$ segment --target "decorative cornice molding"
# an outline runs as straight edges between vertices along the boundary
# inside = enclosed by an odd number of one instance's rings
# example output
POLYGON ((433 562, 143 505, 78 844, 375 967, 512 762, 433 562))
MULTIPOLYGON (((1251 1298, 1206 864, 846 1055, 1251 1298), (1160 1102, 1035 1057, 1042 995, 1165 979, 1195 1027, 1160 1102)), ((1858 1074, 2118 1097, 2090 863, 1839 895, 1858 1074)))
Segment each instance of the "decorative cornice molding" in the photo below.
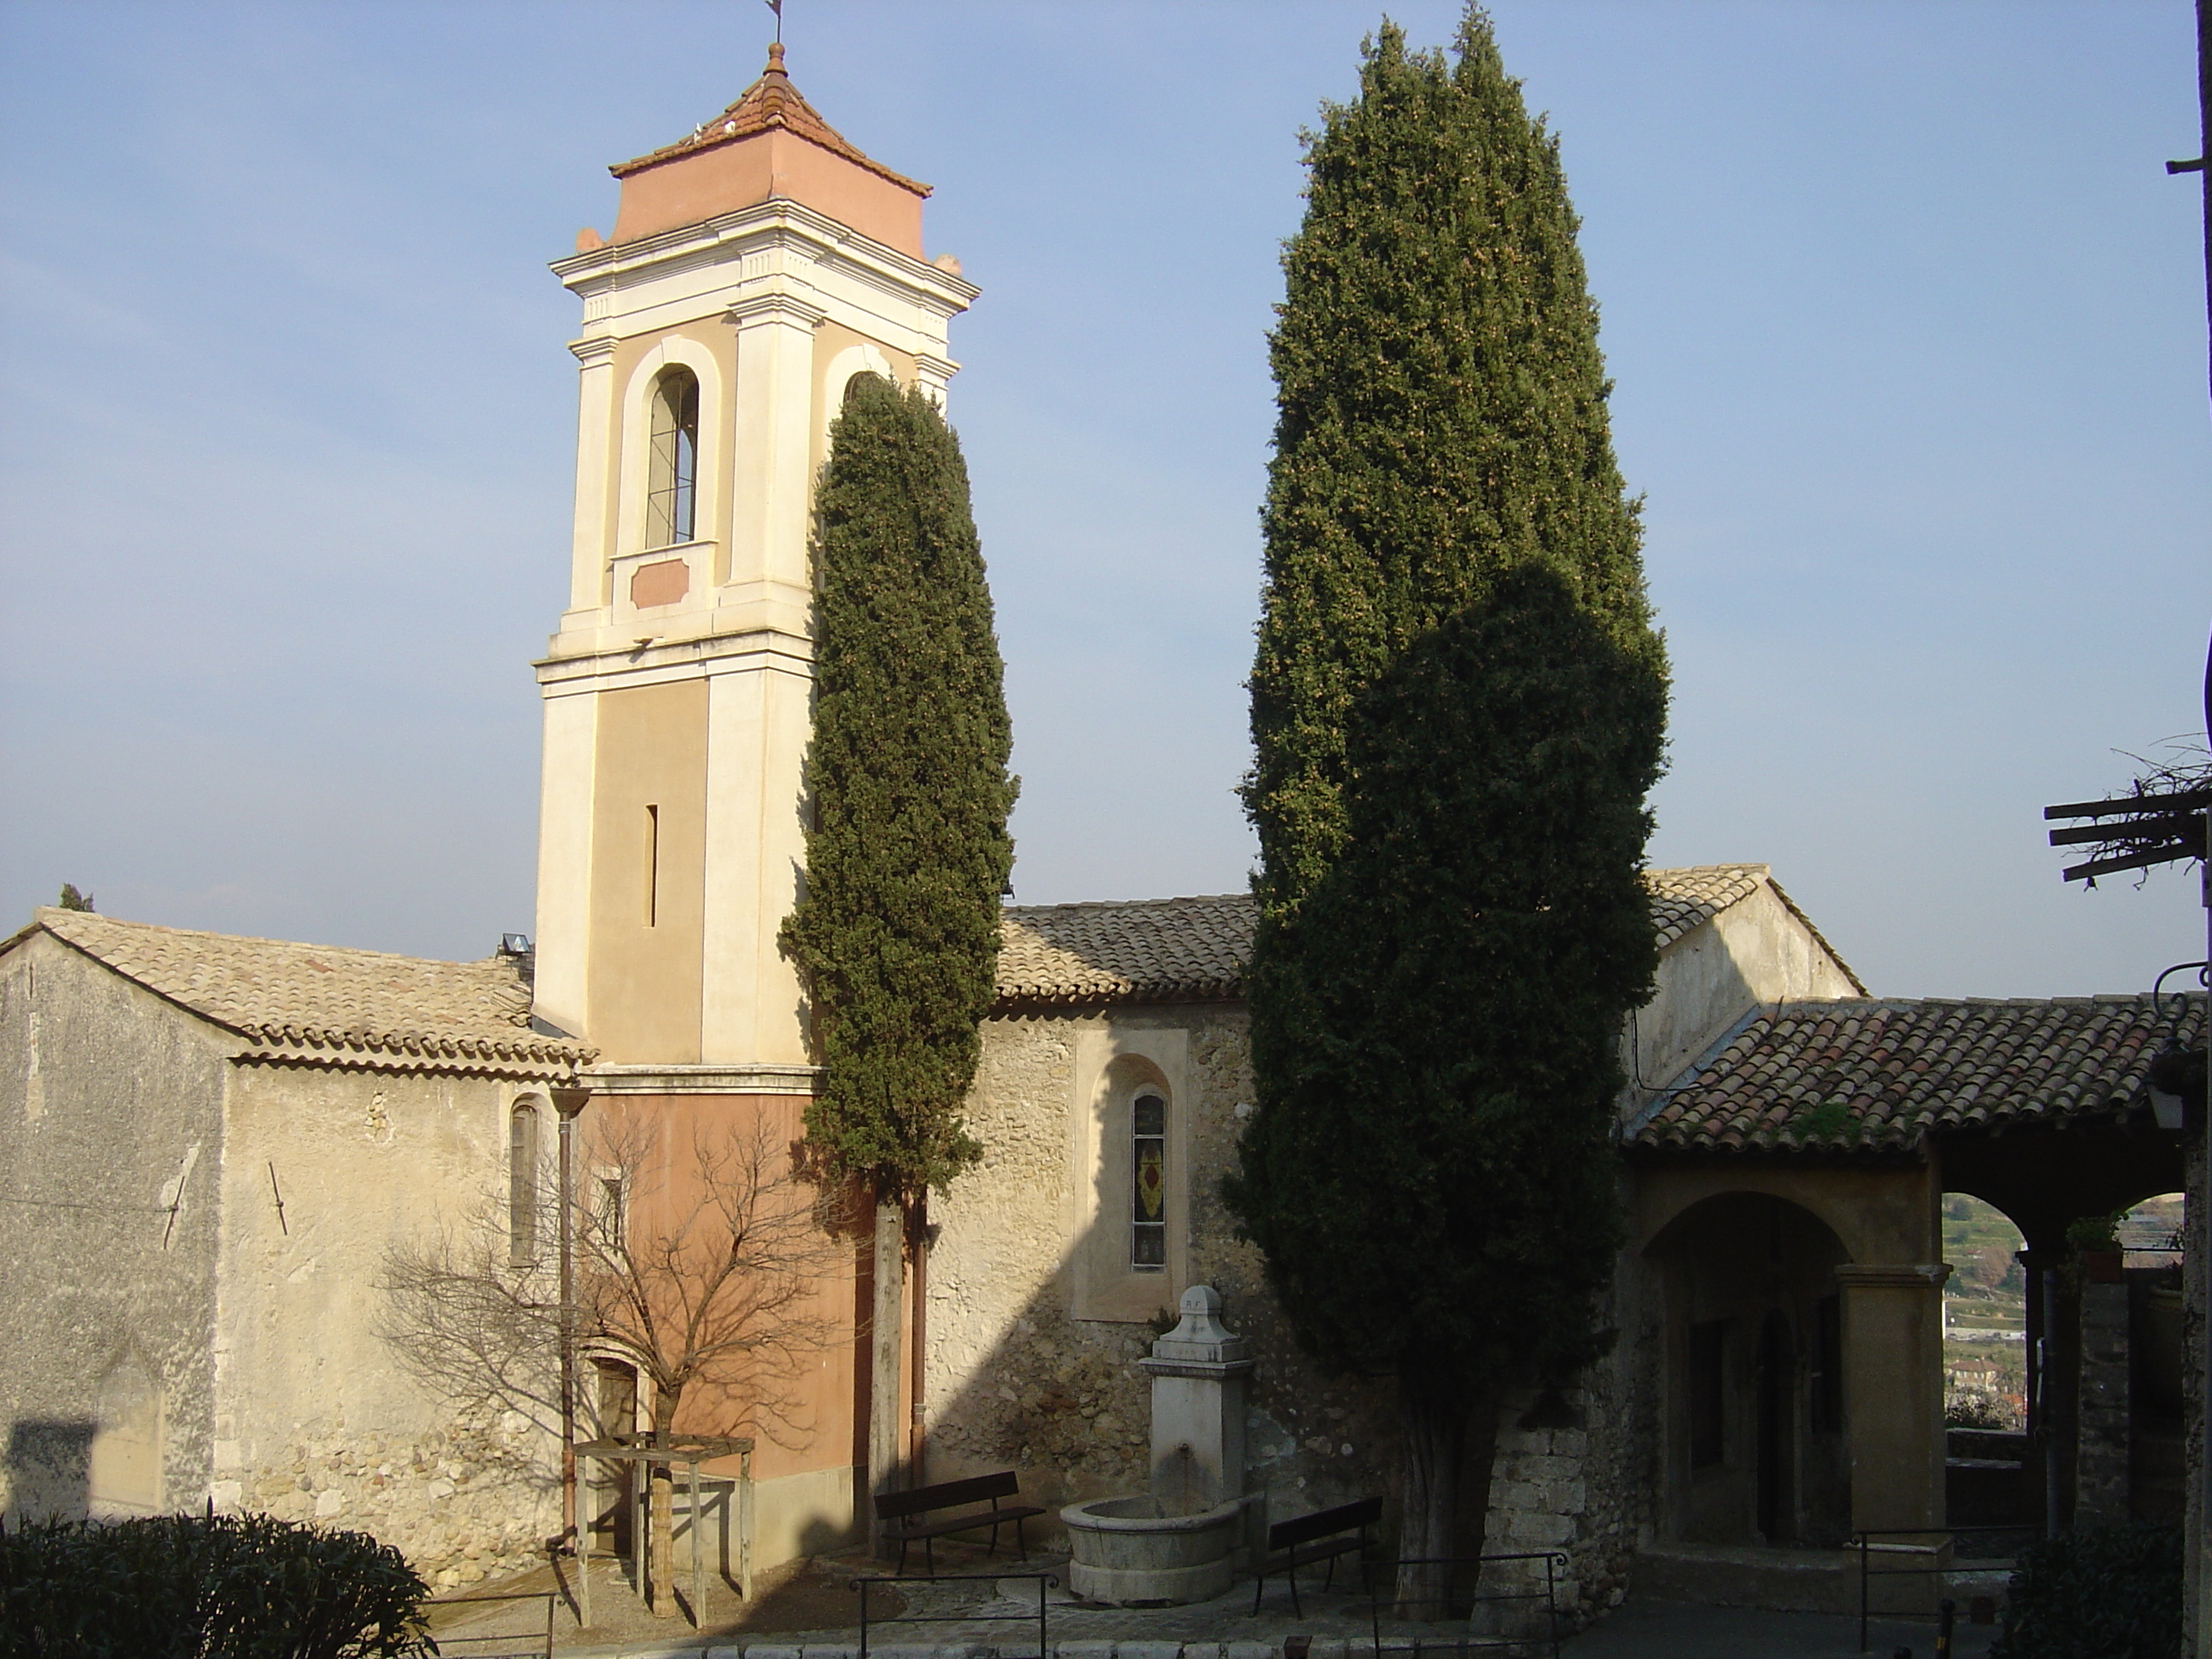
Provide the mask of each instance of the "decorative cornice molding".
POLYGON ((744 659, 778 659, 789 665, 789 672, 811 677, 813 644, 805 635, 773 629, 755 629, 743 633, 708 635, 638 647, 635 644, 540 659, 532 665, 541 687, 580 691, 599 687, 577 682, 619 682, 636 684, 684 678, 710 672, 714 665, 744 659))
POLYGON ((614 1096, 756 1095, 813 1096, 823 1073, 818 1066, 769 1063, 741 1065, 599 1065, 582 1069, 577 1081, 596 1094, 614 1096))
POLYGON ((744 296, 728 304, 724 312, 725 319, 739 328, 754 320, 796 318, 811 329, 821 326, 830 318, 827 308, 798 295, 787 292, 771 291, 744 296))
POLYGON ((1255 1368, 1255 1362, 1249 1358, 1215 1362, 1143 1358, 1135 1362, 1138 1368, 1154 1376, 1182 1377, 1202 1380, 1224 1381, 1250 1374, 1255 1368))
POLYGON ((591 335, 569 342, 568 348, 585 367, 600 367, 610 363, 620 343, 613 335, 591 335))
POLYGON ((550 263, 550 269, 565 285, 583 295, 604 284, 655 273, 674 262, 721 244, 768 235, 768 240, 797 240, 813 245, 817 258, 825 257, 859 270, 872 270, 945 308, 947 315, 967 309, 981 289, 937 266, 882 243, 791 198, 772 198, 707 221, 605 246, 550 263))

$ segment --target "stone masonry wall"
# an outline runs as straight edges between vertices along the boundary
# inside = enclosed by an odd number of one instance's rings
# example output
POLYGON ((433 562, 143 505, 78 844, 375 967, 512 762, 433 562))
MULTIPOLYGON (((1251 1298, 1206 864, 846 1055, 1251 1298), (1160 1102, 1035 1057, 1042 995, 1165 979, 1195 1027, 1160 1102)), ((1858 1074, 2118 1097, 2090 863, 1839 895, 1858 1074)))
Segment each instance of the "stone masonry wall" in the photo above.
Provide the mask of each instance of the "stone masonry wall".
POLYGON ((544 1540, 556 1525, 557 1489, 548 1486, 543 1437, 515 1413, 486 1424, 458 1421, 413 1435, 349 1435, 338 1425, 320 1425, 328 1437, 290 1442, 272 1462, 225 1489, 234 1506, 295 1521, 364 1531, 398 1547, 439 1590, 456 1588, 544 1563, 544 1540))
MULTIPOLYGON (((1395 1392, 1389 1380, 1330 1376, 1299 1350, 1264 1278, 1258 1251, 1238 1240, 1218 1192, 1253 1097, 1247 1016, 1241 1003, 1050 1013, 990 1021, 967 1123, 986 1150, 983 1163, 932 1203, 937 1233, 929 1270, 926 1479, 934 1480, 1012 1467, 1034 1501, 1050 1505, 1146 1488, 1150 1384, 1135 1365, 1157 1333, 1150 1324, 1072 1319, 1067 1265, 1079 1242, 1072 1237, 1071 1138, 1091 1103, 1076 1100, 1077 1050, 1087 1032, 1169 1024, 1188 1034, 1189 1066, 1177 1108, 1190 1111, 1187 1282, 1212 1284, 1224 1297, 1224 1322, 1249 1342, 1255 1363, 1247 1425, 1248 1480, 1274 1521, 1382 1492, 1395 1512, 1399 1466, 1395 1392)), ((1579 1615, 1619 1601, 1644 1510, 1652 1419, 1649 1333, 1626 1285, 1613 1316, 1624 1335, 1616 1351, 1559 1401, 1518 1390, 1502 1408, 1489 1496, 1487 1550, 1565 1550, 1561 1606, 1579 1615)), ((1164 1305, 1186 1286, 1181 1279, 1164 1290, 1164 1305)))
POLYGON ((369 1531, 395 1546, 444 1588, 544 1560, 543 1540, 558 1528, 556 1438, 514 1411, 477 1416, 441 1396, 411 1374, 394 1342, 392 1309, 380 1284, 387 1251, 449 1237, 466 1247, 480 1227, 504 1230, 507 1115, 520 1097, 535 1098, 550 1141, 550 1105, 528 1081, 474 1075, 249 1064, 234 1067, 229 1079, 214 1486, 216 1502, 369 1531), (284 1199, 280 1213, 270 1183, 272 1165, 284 1199))
POLYGON ((2075 1521, 2077 1525, 2120 1525, 2130 1520, 2130 1369, 2129 1286, 2125 1284, 2085 1283, 2081 1286, 2079 1420, 2075 1521))

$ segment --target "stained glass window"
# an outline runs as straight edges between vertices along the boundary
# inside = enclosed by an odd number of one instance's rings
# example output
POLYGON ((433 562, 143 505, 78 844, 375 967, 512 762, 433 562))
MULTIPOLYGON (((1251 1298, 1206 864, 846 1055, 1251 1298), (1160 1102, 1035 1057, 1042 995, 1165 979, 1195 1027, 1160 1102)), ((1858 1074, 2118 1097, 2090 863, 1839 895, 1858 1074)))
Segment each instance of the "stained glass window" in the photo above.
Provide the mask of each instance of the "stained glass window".
POLYGON ((1164 1155, 1165 1102, 1156 1095, 1139 1096, 1133 1103, 1133 1186, 1132 1266, 1139 1270, 1164 1270, 1166 1264, 1164 1199, 1164 1155))

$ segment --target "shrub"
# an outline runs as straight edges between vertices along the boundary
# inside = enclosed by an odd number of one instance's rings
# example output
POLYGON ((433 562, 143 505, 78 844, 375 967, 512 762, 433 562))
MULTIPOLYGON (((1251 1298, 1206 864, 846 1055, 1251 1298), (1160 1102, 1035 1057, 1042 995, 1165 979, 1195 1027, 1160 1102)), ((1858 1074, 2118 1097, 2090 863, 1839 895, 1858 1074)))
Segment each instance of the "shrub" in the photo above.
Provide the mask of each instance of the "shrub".
POLYGON ((1945 1419, 1946 1427, 1999 1431, 2017 1431, 2024 1428, 2023 1413, 2007 1398, 1986 1389, 1955 1388, 1946 1391, 1945 1419))
POLYGON ((2083 1528, 2033 1546, 2020 1557, 2012 1580, 2003 1630, 1990 1659, 2178 1659, 2181 1652, 2184 1547, 2180 1527, 2139 1525, 2083 1528))
POLYGON ((393 1659, 435 1652, 420 1614, 428 1588, 397 1550, 362 1533, 328 1530, 251 1515, 151 1517, 112 1522, 36 1522, 0 1528, 0 1659, 393 1659))

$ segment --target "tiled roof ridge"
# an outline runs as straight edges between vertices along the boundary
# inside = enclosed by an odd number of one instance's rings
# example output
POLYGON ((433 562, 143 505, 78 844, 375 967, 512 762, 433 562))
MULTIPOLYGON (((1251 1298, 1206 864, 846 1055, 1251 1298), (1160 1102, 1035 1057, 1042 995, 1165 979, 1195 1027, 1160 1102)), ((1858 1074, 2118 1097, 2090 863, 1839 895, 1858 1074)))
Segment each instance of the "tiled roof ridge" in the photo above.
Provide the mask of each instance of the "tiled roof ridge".
POLYGON ((531 996, 518 971, 497 955, 467 962, 177 927, 41 906, 27 926, 0 946, 6 948, 40 930, 161 999, 259 1046, 241 1058, 296 1063, 374 1065, 397 1060, 406 1069, 484 1069, 487 1065, 570 1070, 595 1052, 584 1043, 548 1036, 531 1027, 531 996), (313 1009, 274 1007, 309 1000, 282 975, 293 969, 338 977, 313 993, 383 1002, 383 1012, 356 1008, 357 1018, 312 1018, 313 1009), (271 1006, 273 1016, 257 1013, 249 1005, 256 1000, 271 1006), (434 1012, 440 1018, 410 1019, 407 1012, 434 1012))
POLYGON ((1069 901, 1040 905, 1002 905, 1003 915, 1073 910, 1119 910, 1177 905, 1219 903, 1223 902, 1256 903, 1252 895, 1248 891, 1215 894, 1184 895, 1142 899, 1069 901))
POLYGON ((686 155, 696 154, 778 127, 924 198, 932 194, 931 186, 896 173, 868 156, 830 126, 792 84, 784 66, 782 47, 772 45, 768 65, 762 75, 717 116, 673 143, 608 168, 617 179, 686 155))
POLYGON ((52 927, 55 920, 125 930, 139 933, 155 933, 351 957, 383 959, 395 963, 436 963, 443 965, 471 966, 498 960, 496 955, 466 962, 380 951, 364 947, 325 945, 258 935, 224 933, 214 930, 184 928, 113 916, 97 912, 64 909, 58 907, 34 907, 33 923, 7 942, 43 926, 67 939, 68 933, 52 927))
MULTIPOLYGON (((996 1000, 1004 1007, 1087 1005, 1114 1001, 1227 1000, 1240 997, 1257 902, 1249 891, 1144 899, 1074 901, 1050 905, 1004 906, 996 1000)), ((1741 863, 1698 866, 1644 872, 1662 948, 1752 896, 1771 879, 1765 864, 1741 863)))
MULTIPOLYGON (((1907 1009, 1931 1006, 2014 1007, 2087 1006, 2151 1003, 2154 997, 2149 990, 2065 994, 2040 997, 2006 997, 1954 994, 1915 997, 1869 995, 1849 997, 1790 999, 1764 1006, 1768 1013, 1825 1007, 1858 1012, 1907 1009)), ((2170 991, 2158 994, 2157 1001, 2172 1001, 2185 994, 2170 991)), ((2198 989, 2185 994, 2190 999, 2203 1000, 2208 993, 2198 989)))

